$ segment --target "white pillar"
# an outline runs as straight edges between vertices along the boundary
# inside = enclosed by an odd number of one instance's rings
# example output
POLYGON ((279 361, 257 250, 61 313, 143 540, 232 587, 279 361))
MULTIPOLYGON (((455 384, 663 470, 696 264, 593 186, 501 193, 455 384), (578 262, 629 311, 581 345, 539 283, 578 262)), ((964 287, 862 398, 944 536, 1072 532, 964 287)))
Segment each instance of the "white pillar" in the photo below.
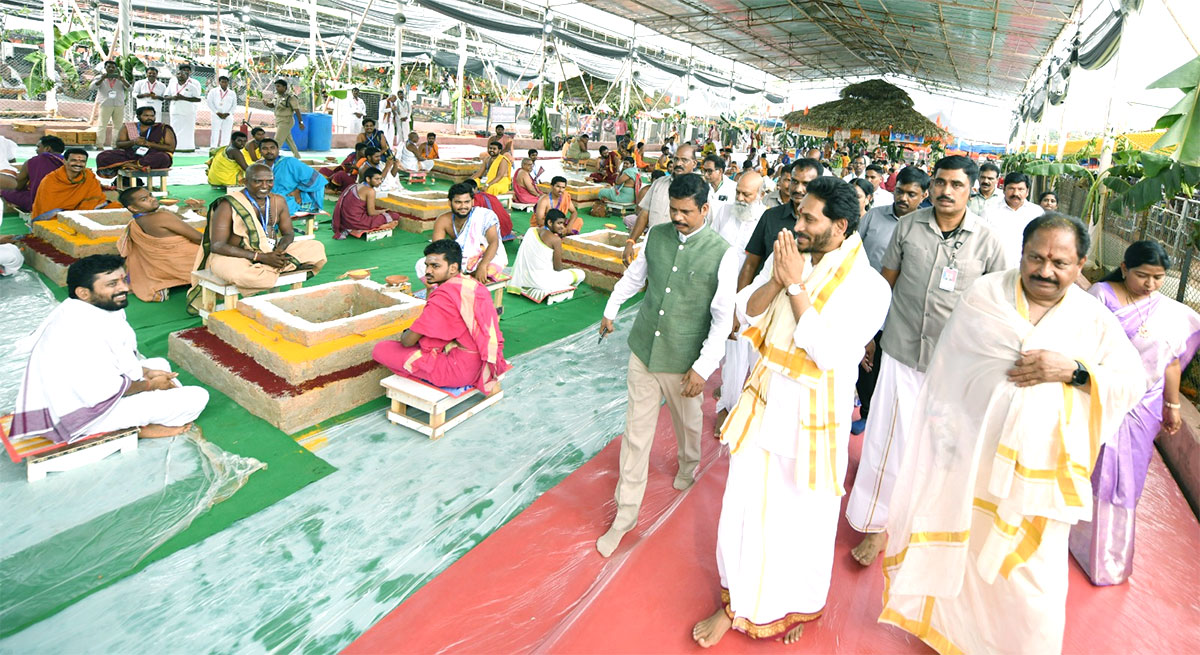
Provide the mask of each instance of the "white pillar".
POLYGON ((119 7, 120 53, 123 56, 132 53, 132 30, 131 17, 132 13, 131 0, 120 0, 119 7))
POLYGON ((204 15, 202 18, 203 44, 203 56, 207 59, 210 55, 210 24, 208 15, 204 15))
POLYGON ((43 53, 45 58, 44 71, 48 80, 54 85, 46 91, 45 110, 56 114, 58 107, 56 93, 56 86, 59 78, 56 69, 56 61, 54 43, 54 14, 53 10, 54 0, 43 0, 43 32, 44 46, 43 53))
POLYGON ((462 121, 465 90, 464 85, 465 63, 467 55, 466 27, 466 23, 459 23, 459 29, 460 31, 458 49, 457 82, 457 100, 455 114, 456 133, 462 130, 462 121))
MULTIPOLYGON (((404 36, 404 27, 402 22, 398 22, 395 27, 395 50, 393 66, 393 77, 391 86, 392 92, 397 94, 399 100, 407 100, 407 94, 400 89, 402 81, 402 51, 404 36)), ((397 17, 397 21, 401 20, 397 17)))

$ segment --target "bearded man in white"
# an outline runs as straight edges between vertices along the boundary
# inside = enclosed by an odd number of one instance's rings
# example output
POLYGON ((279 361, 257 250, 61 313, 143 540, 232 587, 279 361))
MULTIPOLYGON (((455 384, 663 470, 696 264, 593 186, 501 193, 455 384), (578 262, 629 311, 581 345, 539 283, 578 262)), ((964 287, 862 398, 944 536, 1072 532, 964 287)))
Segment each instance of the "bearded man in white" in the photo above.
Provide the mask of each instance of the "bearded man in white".
MULTIPOLYGON (((712 228, 725 239, 738 254, 739 270, 745 258, 745 247, 766 208, 763 202, 763 178, 757 171, 749 171, 737 181, 734 201, 722 205, 711 221, 712 228)), ((722 371, 722 382, 716 407, 718 411, 713 429, 719 430, 725 418, 736 403, 750 369, 757 361, 757 355, 750 343, 741 337, 745 326, 740 326, 735 317, 733 330, 725 342, 725 359, 722 371)))

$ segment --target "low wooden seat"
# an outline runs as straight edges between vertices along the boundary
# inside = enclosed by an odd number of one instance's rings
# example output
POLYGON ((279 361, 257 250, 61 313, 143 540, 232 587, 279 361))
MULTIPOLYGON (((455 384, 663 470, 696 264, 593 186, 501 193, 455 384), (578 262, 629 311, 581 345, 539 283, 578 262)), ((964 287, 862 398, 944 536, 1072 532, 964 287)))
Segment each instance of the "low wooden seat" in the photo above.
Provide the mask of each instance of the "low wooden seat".
POLYGON ((532 212, 534 207, 535 207, 535 203, 524 203, 512 202, 510 205, 510 211, 519 211, 532 212))
POLYGON ((387 417, 389 421, 415 430, 434 440, 441 438, 447 431, 502 399, 503 392, 498 383, 496 391, 486 397, 473 387, 456 396, 445 390, 411 378, 392 374, 381 382, 390 403, 387 417), (477 397, 480 401, 450 418, 446 418, 450 410, 477 397), (407 415, 410 407, 428 414, 428 419, 407 415))
POLYGON ((502 194, 497 196, 503 206, 507 209, 511 210, 512 204, 513 195, 510 193, 506 194, 502 194))
POLYGON ((607 207, 610 212, 616 212, 619 216, 624 216, 635 212, 637 207, 636 203, 623 203, 612 201, 605 201, 607 207))
POLYGON ((516 295, 521 295, 539 304, 545 301, 547 306, 572 299, 575 291, 577 287, 574 286, 555 291, 545 291, 533 289, 528 290, 517 287, 508 287, 507 292, 516 295))
POLYGON ((501 273, 496 276, 495 281, 490 281, 486 286, 489 292, 492 294, 494 306, 498 315, 503 315, 503 300, 505 293, 505 289, 507 282, 511 280, 511 276, 501 273))
POLYGON ((32 482, 45 478, 47 473, 69 471, 99 461, 116 452, 128 453, 138 449, 138 428, 88 435, 72 443, 56 443, 43 436, 28 436, 12 441, 9 437, 13 415, 9 414, 0 418, 0 440, 13 463, 27 462, 27 481, 32 482))
POLYGON ((410 171, 404 170, 407 176, 406 180, 410 183, 428 183, 428 178, 429 172, 424 170, 416 171, 410 171))
MULTIPOLYGON (((236 309, 240 293, 238 287, 221 278, 207 269, 192 272, 192 283, 201 286, 201 296, 199 312, 204 323, 210 313, 227 309, 236 309), (217 303, 218 297, 221 302, 217 303)), ((299 289, 308 278, 308 271, 302 270, 279 274, 275 288, 286 287, 293 289, 299 289)))
POLYGON ((166 197, 168 193, 167 180, 169 169, 155 169, 144 171, 133 169, 124 168, 118 169, 115 183, 118 191, 133 187, 137 179, 144 179, 153 197, 166 197))

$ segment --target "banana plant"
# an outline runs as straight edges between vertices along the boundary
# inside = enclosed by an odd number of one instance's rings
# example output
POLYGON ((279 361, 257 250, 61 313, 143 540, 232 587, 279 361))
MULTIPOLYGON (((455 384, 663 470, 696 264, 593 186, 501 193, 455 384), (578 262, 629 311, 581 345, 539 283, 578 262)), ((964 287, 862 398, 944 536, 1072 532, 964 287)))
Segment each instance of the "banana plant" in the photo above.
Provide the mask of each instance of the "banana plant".
MULTIPOLYGON (((62 77, 73 83, 79 76, 78 71, 72 62, 65 55, 77 42, 89 40, 86 31, 80 30, 62 33, 56 25, 54 29, 54 61, 51 65, 62 73, 62 77)), ((45 53, 41 50, 25 54, 24 60, 33 64, 31 72, 25 79, 25 86, 28 97, 31 99, 54 88, 55 84, 52 74, 52 70, 48 69, 45 53)))

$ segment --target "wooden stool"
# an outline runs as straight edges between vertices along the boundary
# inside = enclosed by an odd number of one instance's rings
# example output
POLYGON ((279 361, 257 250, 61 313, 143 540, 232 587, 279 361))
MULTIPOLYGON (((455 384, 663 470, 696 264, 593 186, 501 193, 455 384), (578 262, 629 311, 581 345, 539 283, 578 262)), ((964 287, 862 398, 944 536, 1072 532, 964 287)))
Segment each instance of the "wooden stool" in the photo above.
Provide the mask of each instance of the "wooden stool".
POLYGON ((10 440, 8 435, 11 430, 12 414, 0 417, 0 439, 13 463, 27 462, 27 481, 33 482, 43 479, 47 473, 73 470, 101 460, 115 452, 129 453, 138 448, 138 428, 89 435, 71 443, 56 443, 42 436, 29 436, 16 440, 10 440))
MULTIPOLYGON (((201 296, 199 312, 203 322, 206 323, 208 315, 213 312, 229 309, 236 309, 240 293, 236 285, 231 284, 213 273, 207 269, 192 272, 192 283, 201 286, 201 296), (216 304, 219 297, 221 304, 216 304)), ((308 278, 308 271, 292 271, 278 276, 275 288, 287 286, 291 289, 299 289, 308 278)))
POLYGON ((501 202, 504 207, 511 210, 512 202, 513 195, 511 193, 498 195, 497 197, 501 202))
POLYGON ((410 183, 428 183, 428 171, 422 170, 420 171, 405 171, 407 175, 407 181, 410 183))
POLYGON ((115 180, 118 191, 133 187, 136 179, 145 179, 153 197, 166 197, 168 193, 167 181, 168 169, 156 169, 148 171, 143 171, 131 169, 119 169, 115 180))
POLYGON ((407 377, 393 375, 380 382, 391 404, 386 416, 390 422, 416 430, 434 440, 441 438, 446 432, 482 410, 498 402, 504 395, 497 383, 497 390, 486 397, 473 387, 457 397, 442 389, 407 377), (449 410, 478 395, 482 400, 464 411, 447 420, 449 410), (406 414, 409 407, 428 413, 428 420, 424 421, 406 414))
POLYGON ((532 212, 535 205, 535 203, 520 203, 514 202, 510 204, 510 211, 519 211, 532 212))
POLYGON ((610 213, 615 212, 622 217, 627 215, 636 211, 637 206, 636 203, 622 203, 611 201, 606 201, 606 205, 610 213))
POLYGON ((503 300, 507 283, 511 279, 510 275, 499 273, 494 281, 488 283, 486 287, 492 295, 494 305, 498 315, 502 315, 503 311, 503 300))

